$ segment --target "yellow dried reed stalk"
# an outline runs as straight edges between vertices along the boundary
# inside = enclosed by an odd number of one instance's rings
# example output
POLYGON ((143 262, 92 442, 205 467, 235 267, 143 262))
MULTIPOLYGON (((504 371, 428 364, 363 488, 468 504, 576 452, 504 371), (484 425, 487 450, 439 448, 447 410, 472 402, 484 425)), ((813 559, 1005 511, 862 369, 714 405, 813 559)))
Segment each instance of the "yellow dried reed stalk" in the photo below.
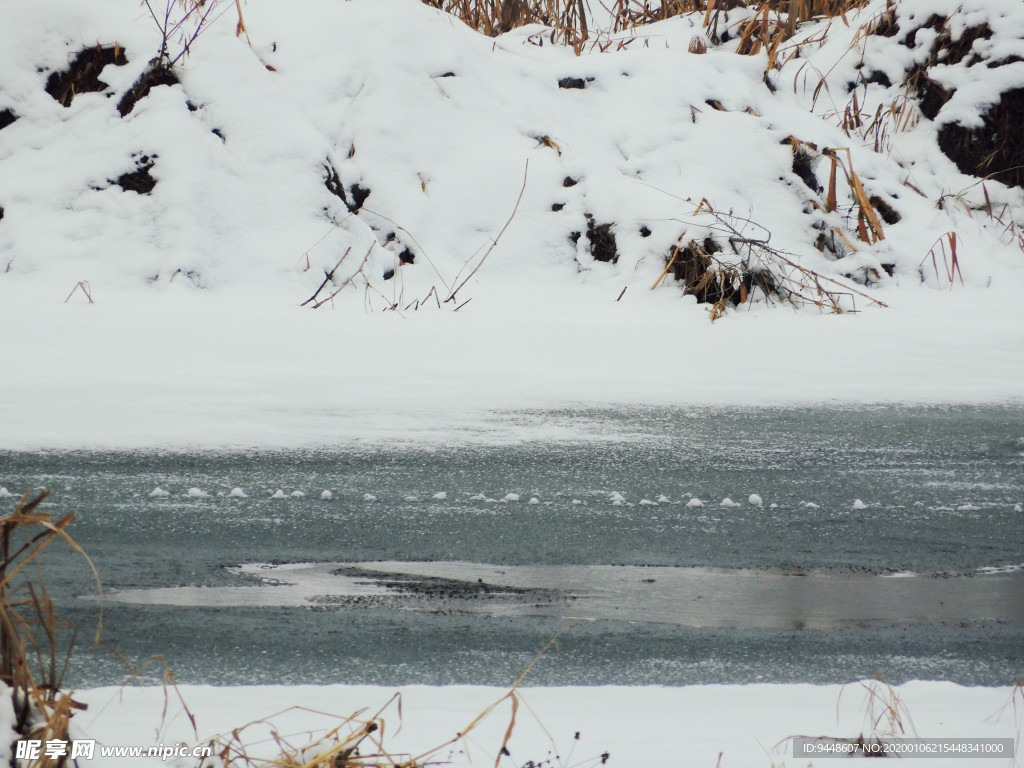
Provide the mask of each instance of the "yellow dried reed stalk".
MULTIPOLYGON (((75 515, 68 515, 56 522, 40 507, 49 491, 43 491, 32 498, 26 493, 17 503, 11 515, 0 519, 0 680, 10 688, 14 715, 14 730, 22 739, 68 740, 68 723, 75 711, 85 708, 61 688, 78 628, 58 618, 47 592, 39 561, 40 556, 56 540, 61 539, 85 559, 95 578, 98 592, 102 596, 99 576, 90 559, 66 531, 75 515), (36 579, 24 579, 24 571, 31 566, 36 579)), ((56 767, 63 759, 42 754, 32 764, 32 768, 56 767)), ((95 639, 98 644, 102 624, 99 620, 95 639)))

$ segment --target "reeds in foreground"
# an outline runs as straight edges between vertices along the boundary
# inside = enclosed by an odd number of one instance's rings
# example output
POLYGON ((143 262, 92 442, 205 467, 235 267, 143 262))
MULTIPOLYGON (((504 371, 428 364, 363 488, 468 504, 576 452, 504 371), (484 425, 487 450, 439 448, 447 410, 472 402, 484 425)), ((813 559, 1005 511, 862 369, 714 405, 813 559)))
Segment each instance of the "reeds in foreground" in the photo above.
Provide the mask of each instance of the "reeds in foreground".
MULTIPOLYGON (((0 679, 10 690, 14 715, 13 728, 21 739, 68 741, 69 722, 75 711, 85 708, 61 689, 77 632, 75 627, 59 618, 49 597, 39 564, 40 555, 58 538, 84 557, 92 570, 99 590, 99 578, 90 560, 65 530, 75 517, 68 515, 57 521, 51 520, 50 514, 40 508, 48 493, 44 491, 32 498, 27 493, 20 499, 11 515, 0 519, 0 679), (27 567, 35 572, 35 579, 25 577, 27 567)), ((42 754, 30 763, 32 768, 64 765, 65 757, 42 754)))

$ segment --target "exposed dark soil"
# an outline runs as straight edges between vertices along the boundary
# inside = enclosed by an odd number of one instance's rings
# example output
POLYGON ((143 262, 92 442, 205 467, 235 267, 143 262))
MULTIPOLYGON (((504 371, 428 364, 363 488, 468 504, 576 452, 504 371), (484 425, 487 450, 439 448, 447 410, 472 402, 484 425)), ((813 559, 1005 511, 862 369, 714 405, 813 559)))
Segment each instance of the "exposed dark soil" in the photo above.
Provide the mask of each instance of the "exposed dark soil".
MULTIPOLYGON (((940 109, 953 95, 952 91, 944 87, 929 77, 928 70, 939 64, 952 65, 961 62, 971 51, 976 40, 981 39, 989 39, 992 35, 992 30, 986 22, 964 30, 960 37, 954 40, 946 19, 934 13, 923 25, 909 31, 902 43, 906 47, 915 48, 917 32, 921 29, 931 29, 937 33, 926 61, 910 69, 904 78, 904 83, 917 93, 922 114, 929 119, 935 119, 940 109)), ((975 55, 968 65, 972 65, 980 60, 975 55)))
POLYGON ((938 140, 940 148, 957 166, 963 173, 984 177, 991 177, 1009 186, 1024 187, 1024 87, 1003 92, 999 101, 983 117, 983 126, 979 128, 967 128, 958 124, 947 124, 940 129, 938 140))
POLYGON ((886 224, 893 225, 899 222, 902 217, 888 202, 879 196, 877 195, 869 197, 870 202, 886 224))
POLYGON ((371 195, 371 190, 362 186, 357 182, 349 186, 349 193, 352 198, 352 204, 349 206, 352 213, 358 212, 362 207, 365 201, 371 195))
POLYGON ((137 103, 148 95, 152 88, 161 85, 172 86, 180 83, 178 76, 170 66, 159 60, 153 60, 132 86, 121 98, 117 107, 122 118, 131 113, 137 103))
POLYGON ((0 130, 7 127, 17 120, 18 116, 9 108, 6 108, 0 111, 0 130))
POLYGON ((361 186, 358 182, 351 185, 347 192, 337 171, 329 161, 324 161, 324 168, 326 172, 325 183, 326 188, 343 202, 351 213, 357 213, 371 193, 370 189, 361 186))
POLYGON ((813 168, 814 157, 809 150, 802 145, 798 145, 793 152, 792 170, 812 192, 819 194, 823 191, 822 187, 814 173, 813 168))
POLYGON ((770 273, 759 269, 749 269, 743 264, 737 265, 725 264, 711 257, 723 249, 710 236, 701 243, 692 240, 676 254, 674 246, 666 256, 666 262, 671 264, 670 271, 674 278, 684 284, 684 293, 696 296, 698 303, 716 304, 720 302, 736 306, 742 303, 759 288, 767 297, 775 294, 778 290, 775 279, 770 273))
POLYGON ((101 92, 110 87, 98 78, 105 65, 114 64, 121 67, 128 63, 124 50, 118 46, 105 47, 97 45, 85 49, 79 52, 66 70, 52 73, 47 80, 45 90, 56 100, 66 107, 70 106, 75 95, 87 92, 101 92))
POLYGON ((157 155, 142 155, 136 159, 136 170, 121 175, 114 183, 121 187, 125 191, 134 192, 141 195, 150 194, 156 185, 157 181, 150 173, 155 163, 157 155))
MULTIPOLYGON (((1024 186, 1024 117, 1024 88, 1015 88, 1002 93, 999 101, 982 116, 983 126, 969 128, 956 123, 946 124, 939 130, 938 141, 940 149, 966 174, 995 179, 1009 186, 1024 186)), ((933 13, 922 26, 909 31, 901 43, 909 48, 915 47, 918 30, 927 28, 937 32, 927 60, 908 71, 903 83, 917 94, 920 110, 925 117, 932 120, 937 118, 942 108, 953 96, 955 91, 942 85, 930 76, 929 70, 936 65, 951 65, 966 61, 968 67, 984 61, 974 50, 975 41, 992 38, 992 29, 986 22, 966 29, 955 40, 945 17, 933 13)), ((1012 56, 1003 60, 986 62, 986 68, 996 68, 1020 59, 1012 56)), ((886 212, 876 204, 876 208, 885 218, 886 212)))
POLYGON ((588 81, 591 81, 595 78, 580 78, 566 77, 559 80, 558 83, 559 88, 566 89, 585 89, 588 81))
POLYGON ((589 241, 591 254, 596 261, 616 263, 618 259, 617 245, 612 223, 597 224, 592 215, 586 213, 587 225, 587 236, 589 241))

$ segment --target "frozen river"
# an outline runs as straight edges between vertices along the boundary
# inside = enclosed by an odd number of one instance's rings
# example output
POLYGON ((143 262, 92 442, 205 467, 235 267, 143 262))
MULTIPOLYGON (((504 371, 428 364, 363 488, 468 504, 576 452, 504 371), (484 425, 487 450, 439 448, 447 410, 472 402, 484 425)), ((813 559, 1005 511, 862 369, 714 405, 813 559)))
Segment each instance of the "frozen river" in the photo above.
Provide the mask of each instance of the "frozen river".
MULTIPOLYGON (((179 680, 217 682, 509 683, 556 631, 573 624, 531 676, 533 683, 684 683, 776 681, 840 682, 882 672, 892 681, 921 678, 1008 685, 1024 671, 1024 413, 1022 407, 879 408, 522 413, 521 419, 580 425, 581 440, 463 445, 374 444, 289 452, 0 452, 0 484, 14 493, 50 488, 54 513, 77 513, 72 533, 93 558, 105 582, 105 640, 137 664, 163 653, 179 680)), ((72 556, 51 556, 47 578, 62 610, 87 626, 95 618, 86 569, 72 556)), ((75 685, 115 682, 125 675, 114 656, 82 649, 71 677, 75 685)))

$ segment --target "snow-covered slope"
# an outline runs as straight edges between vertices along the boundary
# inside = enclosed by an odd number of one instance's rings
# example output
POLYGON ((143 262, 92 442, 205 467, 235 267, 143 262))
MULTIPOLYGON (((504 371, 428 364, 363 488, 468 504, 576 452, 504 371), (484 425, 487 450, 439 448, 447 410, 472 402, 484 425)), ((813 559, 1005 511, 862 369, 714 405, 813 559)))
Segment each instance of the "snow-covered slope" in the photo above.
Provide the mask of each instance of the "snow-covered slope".
POLYGON ((1022 395, 1024 334, 1018 293, 1024 277, 1020 232, 1022 189, 964 174, 938 148, 940 126, 981 112, 1023 76, 1018 3, 976 1, 952 19, 953 37, 989 18, 991 34, 973 43, 982 63, 933 64, 927 75, 953 93, 933 121, 920 116, 919 93, 901 90, 907 72, 933 52, 935 3, 905 0, 889 13, 881 1, 846 19, 807 25, 781 47, 766 85, 767 56, 734 52, 751 12, 738 9, 720 23, 728 42, 708 40, 699 15, 671 18, 575 55, 530 26, 492 40, 416 0, 310 0, 285 5, 257 0, 244 5, 250 46, 236 32, 231 12, 208 27, 174 69, 178 82, 155 87, 122 116, 124 98, 160 49, 160 31, 136 0, 35 4, 0 0, 0 63, 0 113, 16 119, 0 130, 1 445, 291 444, 399 434, 418 417, 446 424, 453 412, 585 402, 645 404, 696 403, 850 400, 1002 400, 1022 395), (102 84, 92 93, 56 82, 85 50, 102 84), (841 125, 855 93, 862 124, 841 125), (881 18, 904 31, 887 37, 878 30, 881 18), (689 52, 692 39, 703 36, 707 53, 689 52))

